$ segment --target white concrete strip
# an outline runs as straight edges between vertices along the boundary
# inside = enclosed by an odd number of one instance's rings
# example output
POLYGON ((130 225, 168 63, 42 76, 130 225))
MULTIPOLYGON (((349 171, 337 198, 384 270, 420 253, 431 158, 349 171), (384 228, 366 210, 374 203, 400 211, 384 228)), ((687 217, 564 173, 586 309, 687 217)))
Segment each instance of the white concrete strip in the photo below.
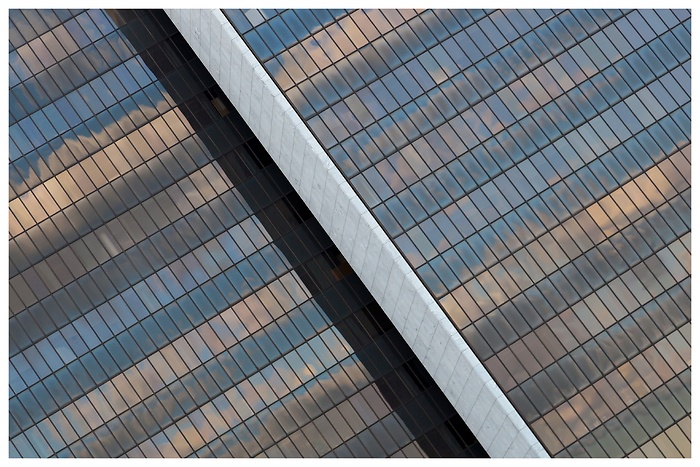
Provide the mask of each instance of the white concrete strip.
POLYGON ((370 212, 365 206, 259 62, 219 9, 165 10, 231 101, 374 297, 488 453, 494 457, 549 457, 545 450, 482 365, 370 212))

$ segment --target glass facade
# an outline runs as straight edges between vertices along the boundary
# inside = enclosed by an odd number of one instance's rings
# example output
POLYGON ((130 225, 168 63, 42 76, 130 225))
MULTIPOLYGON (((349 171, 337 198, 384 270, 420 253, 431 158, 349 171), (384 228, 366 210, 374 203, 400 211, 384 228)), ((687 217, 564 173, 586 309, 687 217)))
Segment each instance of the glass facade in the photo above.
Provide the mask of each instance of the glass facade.
POLYGON ((9 320, 9 452, 11 457, 358 457, 483 456, 487 455, 460 418, 172 24, 163 11, 10 10, 9 320))
POLYGON ((681 10, 223 10, 228 18, 491 374, 552 456, 690 456, 690 11, 681 10))

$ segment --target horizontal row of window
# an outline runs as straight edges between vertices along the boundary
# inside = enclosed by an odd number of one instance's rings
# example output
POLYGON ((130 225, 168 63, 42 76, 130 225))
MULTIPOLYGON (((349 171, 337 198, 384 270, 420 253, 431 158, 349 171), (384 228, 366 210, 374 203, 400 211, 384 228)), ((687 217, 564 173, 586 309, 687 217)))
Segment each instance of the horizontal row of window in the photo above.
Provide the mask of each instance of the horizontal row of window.
MULTIPOLYGON (((486 17, 463 31, 436 45, 431 49, 421 54, 414 50, 395 64, 391 62, 389 67, 392 71, 380 69, 374 71, 383 78, 363 84, 357 90, 356 97, 347 95, 347 91, 339 89, 340 97, 360 100, 371 112, 375 120, 379 120, 398 106, 435 94, 437 85, 443 85, 446 80, 464 74, 469 76, 476 90, 484 96, 490 94, 490 88, 498 90, 518 76, 530 70, 536 70, 539 64, 548 62, 551 56, 534 54, 523 39, 519 39, 485 59, 471 41, 470 30, 490 19, 486 17)), ((324 74, 315 77, 310 81, 304 83, 296 90, 287 91, 289 96, 304 118, 320 112, 337 100, 335 91, 321 79, 324 74), (323 100, 313 98, 317 93, 312 82, 320 89, 320 93, 329 103, 323 105, 323 100), (313 113, 307 110, 309 105, 313 106, 313 113)), ((597 37, 602 35, 595 28, 586 34, 597 37)), ((332 83, 340 77, 327 77, 332 83)), ((381 49, 379 55, 384 57, 388 54, 381 49)), ((575 46, 573 50, 581 49, 581 46, 575 46)), ((353 89, 359 85, 352 84, 353 89)))
MULTIPOLYGON (((246 263, 238 264, 246 258, 250 261, 254 259, 253 255, 259 250, 266 252, 266 241, 254 222, 246 221, 184 255, 168 265, 151 273, 147 270, 137 277, 130 277, 123 290, 116 290, 110 282, 106 284, 101 281, 91 288, 83 287, 88 293, 88 298, 99 292, 102 296, 93 300, 97 307, 78 320, 74 320, 57 333, 49 334, 49 340, 55 348, 67 348, 62 353, 62 359, 56 354, 39 351, 43 358, 50 364, 51 368, 47 368, 37 376, 42 377, 66 364, 92 347, 98 345, 104 338, 92 341, 88 349, 81 345, 70 352, 71 345, 65 344, 72 336, 77 343, 83 344, 77 336, 84 335, 78 330, 90 322, 96 321, 115 322, 109 328, 114 336, 144 316, 133 316, 128 310, 130 301, 125 302, 122 294, 117 296, 117 292, 123 292, 138 304, 140 293, 135 297, 131 296, 134 290, 148 289, 158 298, 165 293, 163 289, 164 284, 168 285, 167 290, 171 295, 180 296, 186 291, 198 297, 194 288, 216 274, 218 268, 226 269, 235 264, 242 268, 246 263), (254 245, 247 236, 252 229, 251 237, 260 238, 254 245), (67 333, 69 338, 62 337, 67 333)), ((132 264, 150 269, 147 261, 132 254, 132 264)), ((28 350, 41 348, 52 349, 43 339, 28 350)), ((272 250, 266 253, 273 256, 267 261, 277 265, 280 261, 272 250)), ((74 288, 68 287, 65 292, 74 292, 74 288)), ((17 322, 27 322, 27 317, 17 322)), ((79 297, 77 292, 72 296, 79 297)), ((29 351, 25 350, 22 355, 29 351)))
MULTIPOLYGON (((149 32, 145 34, 122 30, 115 32, 113 28, 107 28, 105 36, 93 26, 94 34, 86 36, 79 23, 80 18, 85 18, 84 23, 90 21, 88 13, 84 13, 60 28, 60 33, 50 32, 26 45, 10 56, 10 84, 18 83, 10 91, 11 124, 34 112, 54 100, 82 86, 87 82, 155 44, 157 42, 174 33, 174 29, 166 30, 149 15, 142 16, 142 21, 148 24, 155 37, 149 32), (56 49, 52 55, 43 41, 49 42, 51 48, 56 49), (37 57, 55 57, 42 63, 37 57), (35 56, 30 46, 38 50, 35 56), (62 44, 76 40, 69 46, 62 44), (70 55, 64 59, 55 58, 70 55), (30 74, 36 74, 27 80, 30 74)), ((176 57, 160 54, 163 64, 176 57)))
POLYGON ((675 458, 680 457, 687 458, 691 457, 690 443, 691 437, 691 429, 690 416, 687 416, 668 428, 663 432, 659 434, 628 455, 629 458, 675 458))
POLYGON ((321 28, 345 16, 349 11, 340 9, 317 9, 263 10, 252 9, 246 10, 223 9, 224 14, 234 23, 239 31, 244 34, 248 32, 253 28, 257 28, 246 38, 252 42, 260 44, 259 48, 261 52, 265 49, 270 50, 262 42, 268 43, 276 49, 281 42, 282 48, 287 48, 313 34, 321 28))
MULTIPOLYGON (((562 334, 554 340, 555 345, 549 345, 555 355, 550 357, 542 342, 537 342, 535 338, 527 339, 503 352, 501 360, 504 368, 497 372, 502 375, 508 369, 512 370, 507 378, 512 380, 509 386, 520 385, 515 391, 530 395, 532 411, 527 412, 529 421, 536 418, 536 414, 545 414, 577 393, 597 384, 598 379, 629 361, 640 360, 639 354, 647 351, 648 346, 661 346, 660 341, 671 335, 689 319, 681 308, 689 304, 689 299, 682 287, 674 286, 667 292, 663 293, 641 307, 626 310, 621 307, 618 311, 629 314, 625 329, 614 326, 592 339, 586 340, 588 334, 577 328, 572 321, 568 327, 562 326, 561 321, 567 317, 579 318, 576 313, 582 306, 574 307, 562 314, 562 319, 549 322, 550 329, 562 330, 562 334), (634 318, 638 319, 644 329, 630 325, 634 318), (629 340, 638 338, 640 342, 633 344, 629 340), (658 323, 652 323, 650 319, 658 317, 658 323), (536 376, 529 377, 527 371, 536 376)), ((657 374, 666 374, 670 367, 660 364, 651 371, 657 374)), ((675 357, 668 357, 672 371, 677 370, 679 360, 675 357)), ((581 313, 580 320, 586 320, 586 313, 581 313)), ((645 380, 652 380, 656 376, 647 376, 645 380)), ((687 287, 687 276, 682 283, 687 287)), ((597 298, 605 295, 603 290, 597 298)))
MULTIPOLYGON (((193 68, 194 63, 190 62, 190 66, 181 67, 152 84, 146 74, 140 75, 146 78, 143 89, 135 80, 121 80, 129 89, 123 88, 124 84, 111 86, 112 92, 119 93, 120 86, 125 92, 119 95, 120 101, 95 115, 78 94, 72 94, 47 106, 32 117, 40 124, 34 128, 43 128, 36 136, 60 134, 58 138, 48 137, 33 151, 27 146, 27 152, 20 155, 10 165, 10 183, 16 194, 11 199, 38 185, 97 151, 109 140, 116 141, 151 120, 188 101, 184 109, 191 108, 193 99, 202 99, 202 91, 213 85, 212 81, 192 86, 185 83, 201 72, 201 65, 193 68), (53 122, 49 127, 41 123, 49 120, 53 122)), ((119 77, 109 72, 94 81, 103 80, 106 85, 119 77)), ((135 60, 127 62, 142 70, 135 60)), ((103 96, 104 102, 111 102, 108 96, 103 96)), ((130 77, 130 73, 124 68, 126 74, 130 77)), ((96 106, 98 100, 91 100, 96 106)), ((90 94, 95 92, 88 87, 90 94)))
MULTIPOLYGON (((525 280, 529 277, 534 281, 573 260, 592 246, 613 234, 617 228, 624 228, 626 224, 648 214, 650 210, 673 197, 688 186, 689 181, 681 175, 690 162, 678 151, 671 159, 657 167, 652 166, 649 175, 642 174, 611 193, 588 205, 580 206, 564 216, 556 216, 537 202, 532 204, 540 209, 532 210, 520 218, 516 213, 525 213, 522 209, 484 228, 481 233, 468 237, 466 241, 446 251, 417 270, 425 276, 428 285, 439 297, 465 283, 501 262, 508 262, 518 271, 520 267, 526 271, 525 280), (678 188, 674 189, 674 183, 679 183, 678 188)), ((688 223, 672 212, 666 216, 672 232, 681 233, 688 223)), ((662 220, 659 227, 660 235, 668 230, 662 220)), ((637 238, 637 233, 631 232, 630 242, 637 238)))
MULTIPOLYGON (((630 300, 625 287, 636 292, 639 285, 635 276, 649 281, 650 291, 639 291, 638 300, 649 299, 649 293, 658 294, 660 290, 669 289, 676 281, 675 276, 682 271, 681 267, 689 257, 680 250, 678 259, 670 261, 668 265, 662 263, 673 250, 664 250, 666 242, 651 230, 647 222, 663 222, 663 216, 671 212, 671 205, 665 205, 658 211, 640 220, 626 230, 631 233, 636 230, 632 242, 620 233, 611 236, 610 240, 600 244, 560 269, 553 266, 552 277, 547 280, 541 280, 536 288, 528 288, 482 318, 475 319, 473 332, 479 332, 470 338, 477 354, 485 360, 508 345, 531 332, 537 334, 541 330, 551 336, 546 330, 538 327, 561 311, 560 307, 575 303, 583 296, 591 293, 592 285, 599 286, 602 279, 612 277, 619 271, 620 277, 628 286, 618 284, 620 297, 632 307, 636 301, 630 300), (628 244, 643 250, 643 254, 624 255, 629 249, 628 244), (657 271, 656 283, 647 278, 651 271, 657 271), (551 293, 555 297, 562 296, 563 300, 557 298, 547 300, 551 293), (557 293, 550 290, 556 284, 557 293), (487 337, 483 341, 479 334, 487 337)), ((597 289, 603 298, 601 303, 594 294, 583 300, 598 319, 593 318, 584 305, 578 315, 588 331, 582 333, 594 337, 601 329, 600 321, 605 329, 624 315, 616 298, 609 296, 608 286, 597 289)), ((688 226, 665 240, 671 242, 676 235, 683 235, 689 231, 688 226)), ((578 319, 572 319, 570 328, 579 328, 578 319)), ((678 210, 681 215, 690 213, 686 204, 684 210, 678 210)), ((676 207, 686 203, 682 200, 677 200, 676 207)), ((465 299, 461 293, 453 298, 465 299)), ((504 266, 510 266, 513 262, 505 262, 504 266)), ((475 310, 474 318, 480 313, 475 310)), ((517 271, 517 267, 507 269, 517 271)), ((690 195, 687 190, 683 196, 690 195)))
POLYGON ((636 447, 641 445, 645 455, 649 457, 687 457, 690 453, 690 438, 685 434, 673 429, 674 423, 687 418, 688 412, 679 408, 680 403, 688 404, 690 400, 689 382, 690 378, 690 371, 686 370, 681 375, 635 403, 630 408, 583 437, 559 454, 563 457, 594 457, 627 455, 634 451, 636 447), (650 438, 659 445, 653 447, 647 446, 650 438))
MULTIPOLYGON (((479 112, 470 110, 450 120, 447 125, 442 125, 412 143, 352 180, 354 185, 372 207, 402 191, 405 186, 415 183, 414 170, 421 179, 428 170, 437 172, 440 167, 456 158, 466 160, 476 157, 479 162, 467 164, 480 172, 492 177, 557 140, 588 119, 590 123, 579 128, 579 132, 585 132, 592 148, 616 138, 623 139, 639 128, 638 119, 646 126, 680 103, 690 99, 685 90, 690 79, 676 66, 690 58, 685 51, 680 62, 671 62, 667 71, 673 71, 670 76, 662 72, 656 77, 650 73, 644 76, 645 82, 640 81, 630 65, 620 66, 621 77, 614 68, 609 77, 599 74, 601 90, 597 90, 592 81, 587 81, 544 107, 533 112, 500 133, 498 129, 512 121, 499 117, 487 118, 486 121, 501 122, 495 129, 486 129, 479 115, 493 115, 487 106, 479 112), (651 97, 650 91, 642 89, 645 83, 651 86, 657 97, 651 97), (634 77, 633 90, 624 83, 634 77), (640 91, 639 96, 632 95, 635 90, 640 91), (631 117, 630 110, 640 117, 631 117), (611 127, 619 133, 612 135, 611 127), (655 81, 659 75, 663 79, 655 81), (622 100, 627 105, 619 105, 622 100)), ((573 144, 578 151, 589 152, 587 145, 574 140, 573 144)), ((374 148, 377 138, 365 142, 365 147, 374 148)), ((468 187, 474 184, 471 180, 464 180, 463 184, 468 187)), ((483 181, 475 174, 471 176, 481 185, 483 181)), ((566 148, 558 148, 565 152, 574 152, 566 148)))
MULTIPOLYGON (((688 276, 690 257, 686 236, 657 252, 614 280, 615 271, 593 273, 594 269, 584 270, 592 273, 590 279, 585 280, 579 275, 565 275, 558 273, 511 300, 514 308, 508 316, 513 326, 499 318, 498 314, 491 316, 488 322, 481 321, 478 328, 466 328, 465 335, 483 357, 487 357, 496 352, 508 356, 518 347, 521 361, 509 360, 509 370, 512 375, 506 378, 502 371, 498 371, 504 378, 504 386, 510 388, 559 358, 599 332, 614 332, 616 322, 624 323, 623 319, 649 300, 655 300, 688 276), (531 332, 528 325, 547 322, 531 332), (524 320, 531 317, 534 322, 526 324, 524 320), (557 338, 553 338, 552 329, 556 329, 557 338), (606 279, 611 281, 601 286, 606 279)), ((684 307, 688 304, 682 296, 677 300, 668 302, 668 315, 659 317, 656 326, 663 324, 670 326, 672 330, 683 322, 684 307)), ((601 364, 610 365, 636 351, 635 346, 625 346, 623 352, 607 348, 611 360, 601 360, 601 364)), ((655 330, 655 325, 646 322, 645 326, 655 330)), ((592 379, 597 376, 597 370, 590 374, 592 379)), ((628 267, 620 260, 618 266, 628 267)), ((638 337, 640 346, 643 341, 638 337)), ((587 344, 596 347, 595 343, 587 344)))
MULTIPOLYGON (((586 365, 580 358, 575 364, 573 355, 563 359, 548 373, 553 381, 544 375, 516 389, 510 394, 515 402, 525 409, 531 420, 538 420, 532 424, 536 431, 547 430, 549 425, 553 432, 560 434, 564 446, 608 420, 615 414, 619 414, 631 405, 638 403, 639 399, 662 383, 669 380, 689 367, 690 350, 687 324, 674 331, 675 326, 671 324, 667 329, 668 335, 640 354, 615 368, 606 375, 597 375, 594 385, 588 385, 582 373, 591 370, 604 354, 601 350, 591 353, 586 365), (549 400, 558 403, 568 399, 553 411, 541 418, 535 405, 540 405, 539 410, 548 411, 551 407, 549 400), (571 386, 570 379, 579 385, 581 392, 571 386)), ((680 403, 676 403, 677 410, 684 414, 689 413, 690 405, 678 394, 680 403)), ((643 420, 643 426, 651 427, 663 420, 663 416, 653 421, 643 420)), ((689 306, 689 298, 685 297, 687 302, 680 304, 689 306)), ((689 281, 683 282, 686 289, 689 281)))
MULTIPOLYGON (((123 119, 119 107, 128 108, 130 99, 150 106, 145 98, 136 91, 142 87, 147 96, 152 97, 158 85, 151 85, 155 78, 151 73, 144 70, 136 58, 131 58, 67 94, 22 120, 16 125, 10 126, 14 144, 23 156, 35 149, 40 149, 42 145, 70 129, 74 129, 84 121, 89 128, 92 115, 106 125, 110 114, 117 121, 123 119)), ((167 74, 184 65, 184 61, 175 58, 173 62, 161 60, 163 74, 167 74)), ((162 99, 155 99, 155 103, 162 99)))
MULTIPOLYGON (((72 236, 68 228, 62 229, 61 233, 68 243, 80 234, 86 240, 93 236, 120 234, 123 226, 139 225, 132 214, 140 211, 139 203, 155 204, 154 216, 159 216, 159 212, 165 212, 166 218, 179 214, 185 215, 212 201, 232 186, 223 179, 214 177, 210 183, 207 177, 218 172, 217 168, 207 165, 211 160, 208 155, 199 145, 203 143, 199 137, 185 139, 182 144, 174 147, 120 178, 115 178, 110 185, 95 165, 97 159, 102 159, 106 164, 110 164, 109 159, 103 158, 103 152, 81 164, 78 181, 89 181, 89 189, 102 184, 99 190, 86 197, 76 198, 83 192, 75 182, 70 185, 51 184, 56 189, 53 193, 63 194, 65 187, 73 196, 75 204, 68 204, 64 210, 53 213, 52 220, 66 218, 75 220, 73 229, 77 233, 72 236), (175 200, 175 204, 167 209, 158 207, 157 201, 165 197, 175 200), (113 207, 113 215, 103 209, 100 217, 90 207, 104 207, 106 202, 113 207), (202 186, 200 191, 194 186, 202 186)), ((71 268, 78 278, 82 269, 78 260, 77 268, 73 269, 74 258, 57 237, 54 250, 45 255, 47 259, 33 262, 35 270, 44 261, 59 255, 71 268)), ((17 245, 21 246, 24 254, 33 259, 32 246, 22 244, 27 235, 17 237, 17 245)), ((28 279, 32 273, 32 269, 28 269, 19 276, 11 277, 11 283, 28 279)), ((119 250, 129 248, 129 234, 116 245, 119 250)), ((47 221, 29 229, 29 238, 46 226, 47 221)), ((261 182, 269 184, 274 180, 268 175, 260 175, 261 182)), ((134 243, 143 239, 146 235, 139 235, 139 229, 131 233, 138 238, 134 243)), ((57 198, 62 202, 72 203, 67 194, 57 198)), ((150 152, 143 151, 139 157, 148 157, 150 152)), ((149 220, 142 220, 149 232, 149 220)), ((73 181, 69 177, 61 177, 63 181, 73 181)), ((23 301, 26 307, 35 301, 23 301)), ((49 199, 44 198, 44 205, 48 205, 49 199)), ((43 190, 37 189, 39 195, 43 190)))
MULTIPOLYGON (((157 105, 164 99, 169 102, 188 99, 199 90, 192 90, 181 82, 189 74, 197 75, 201 70, 191 69, 187 66, 175 69, 175 63, 171 63, 166 69, 169 75, 164 78, 165 83, 173 82, 185 93, 181 95, 173 88, 169 93, 163 91, 162 84, 151 84, 155 77, 143 68, 137 59, 133 58, 122 63, 74 91, 52 103, 17 124, 10 127, 12 142, 11 161, 17 164, 21 158, 31 154, 34 148, 41 153, 46 152, 46 144, 60 134, 66 139, 65 133, 70 130, 78 134, 87 133, 84 144, 90 148, 92 138, 100 138, 105 136, 89 132, 99 125, 117 127, 116 133, 132 131, 134 127, 129 128, 128 118, 139 119, 138 111, 148 112, 149 108, 162 109, 163 105, 157 105), (119 124, 126 125, 126 129, 118 130, 119 124)), ((211 86, 212 81, 204 86, 211 86)))
MULTIPOLYGON (((240 223, 255 225, 252 220, 246 218, 251 214, 233 192, 228 191, 193 210, 188 209, 180 219, 170 221, 165 211, 155 201, 145 203, 134 209, 129 216, 120 218, 119 227, 110 229, 100 228, 82 237, 79 241, 19 276, 35 289, 46 287, 51 294, 64 287, 77 287, 70 284, 78 278, 85 285, 90 279, 80 277, 87 273, 103 292, 115 289, 121 290, 160 268, 183 257, 195 237, 201 242, 209 242, 209 246, 193 254, 208 270, 213 258, 226 257, 222 248, 232 246, 232 241, 220 234, 240 223), (139 275, 127 274, 118 270, 130 271, 129 263, 138 264, 139 275), (210 242, 217 234, 221 241, 210 242)), ((28 307, 27 312, 38 322, 44 323, 41 328, 46 332, 48 323, 65 321, 67 303, 61 306, 49 299, 28 307), (52 320, 37 317, 44 316, 40 309, 52 309, 52 320)), ((247 250, 250 242, 239 226, 227 233, 247 250)), ((25 322, 29 319, 19 315, 19 318, 11 318, 10 325, 18 345, 25 333, 13 327, 20 326, 16 319, 25 322)), ((22 286, 14 277, 11 282, 13 288, 18 291, 22 286)), ((208 173, 207 169, 194 175, 208 173)), ((209 178, 216 183, 216 177, 209 178)), ((28 323, 29 330, 34 326, 28 323)))
POLYGON ((13 9, 9 14, 9 37, 11 50, 21 46, 37 37, 67 21, 83 12, 85 10, 74 9, 70 10, 66 9, 58 10, 43 9, 39 10, 27 10, 13 9))
MULTIPOLYGON (((180 203, 169 209, 191 211, 190 202, 199 207, 206 200, 190 190, 192 181, 187 177, 187 172, 203 169, 211 160, 209 153, 199 149, 197 138, 193 138, 168 150, 161 141, 149 127, 144 127, 136 140, 142 142, 150 141, 160 143, 161 157, 152 159, 109 184, 92 159, 82 163, 78 174, 82 180, 88 180, 87 191, 95 190, 95 184, 103 186, 86 197, 79 200, 40 223, 30 227, 27 231, 16 236, 10 243, 10 252, 21 251, 23 255, 15 254, 13 264, 21 271, 49 257, 80 237, 98 228, 103 224, 123 217, 138 204, 154 197, 171 196, 180 203), (81 177, 88 172, 95 182, 81 177)), ((146 155, 155 151, 146 145, 146 155)), ((195 179, 202 178, 196 174, 195 179)))
MULTIPOLYGON (((689 162, 682 152, 677 152, 672 158, 662 162, 658 168, 652 167, 648 174, 643 174, 628 182, 609 196, 604 196, 597 202, 569 210, 561 209, 561 215, 556 216, 539 201, 532 206, 538 209, 526 212, 521 208, 503 218, 507 223, 499 220, 483 228, 481 235, 475 234, 453 249, 449 249, 420 269, 428 278, 428 283, 435 292, 442 293, 468 281, 497 263, 515 258, 514 266, 518 264, 533 277, 541 277, 540 269, 545 270, 551 262, 548 255, 561 267, 592 246, 591 239, 610 236, 615 230, 611 225, 623 228, 625 224, 645 215, 652 207, 672 198, 690 183, 682 174, 687 172, 689 162), (531 258, 536 258, 534 270, 531 258), (677 182, 678 190, 673 187, 677 182), (524 245, 524 252, 519 252, 524 245)), ((684 217, 679 219, 672 212, 669 221, 678 234, 687 224, 684 217)), ((662 233, 668 230, 662 223, 658 227, 662 233)))

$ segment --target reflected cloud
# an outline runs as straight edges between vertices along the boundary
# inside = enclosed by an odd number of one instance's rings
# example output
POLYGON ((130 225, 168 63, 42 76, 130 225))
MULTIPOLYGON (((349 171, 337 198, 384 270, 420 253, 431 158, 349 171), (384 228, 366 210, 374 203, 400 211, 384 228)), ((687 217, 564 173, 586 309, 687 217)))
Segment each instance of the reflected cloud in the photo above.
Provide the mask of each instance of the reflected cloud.
MULTIPOLYGON (((79 161, 101 149, 97 141, 114 141, 110 145, 105 145, 104 150, 108 151, 119 144, 118 140, 125 137, 134 130, 134 122, 145 123, 144 115, 156 121, 166 118, 168 112, 176 112, 191 134, 193 131, 178 109, 173 109, 174 102, 171 96, 157 84, 150 84, 158 89, 157 93, 150 92, 144 94, 148 89, 138 92, 148 96, 144 99, 130 99, 104 110, 100 101, 91 104, 99 107, 95 112, 109 110, 109 117, 104 111, 99 115, 110 122, 104 126, 95 116, 60 136, 60 141, 48 143, 40 147, 38 151, 44 160, 42 164, 34 164, 32 168, 42 182, 51 179, 63 169, 63 161, 79 161)), ((28 168, 22 173, 21 166, 14 165, 16 171, 11 171, 10 183, 18 192, 22 191, 22 181, 30 182, 28 168), (16 178, 24 174, 24 179, 16 178)), ((79 95, 83 88, 90 89, 89 84, 85 84, 60 101, 64 101, 72 96, 82 99, 79 95)), ((121 64, 115 70, 126 69, 126 64, 121 64)), ((147 154, 153 151, 139 147, 147 154)), ((138 130, 143 130, 148 127, 142 127, 138 130)))
MULTIPOLYGON (((283 68, 289 70, 318 70, 318 64, 323 67, 336 63, 366 45, 369 42, 352 20, 357 19, 361 25, 365 15, 360 11, 355 11, 340 21, 340 24, 334 23, 277 56, 283 68)), ((336 70, 332 68, 324 71, 329 82, 333 83, 342 78, 336 70)), ((306 79, 306 73, 300 72, 290 72, 295 85, 306 79)), ((402 11, 404 22, 419 14, 412 10, 402 11)), ((281 82, 285 79, 282 70, 277 74, 272 75, 276 82, 281 82)))
MULTIPOLYGON (((94 190, 99 191, 110 182, 133 170, 130 164, 141 164, 159 156, 163 158, 163 164, 169 164, 168 158, 174 157, 170 152, 160 153, 165 150, 158 135, 146 125, 138 130, 150 144, 138 145, 138 140, 133 141, 137 146, 138 159, 134 160, 125 159, 119 148, 124 145, 120 138, 102 149, 94 144, 95 139, 100 140, 104 138, 112 140, 112 135, 117 134, 124 138, 130 138, 123 132, 121 123, 129 122, 128 128, 131 124, 131 116, 124 114, 97 133, 92 132, 89 137, 77 134, 77 138, 62 138, 63 144, 74 154, 94 154, 87 160, 92 161, 96 158, 105 159, 99 169, 108 173, 108 177, 96 172, 93 179, 95 183, 94 190), (112 168, 106 154, 113 154, 120 158, 115 160, 123 162, 112 168), (85 153, 86 144, 93 144, 93 150, 85 153), (153 144, 162 151, 153 150, 153 144)), ((66 197, 65 192, 59 184, 49 183, 55 181, 60 172, 55 174, 49 172, 49 166, 62 166, 58 154, 60 147, 49 155, 45 166, 46 170, 37 174, 43 183, 10 201, 10 208, 26 231, 48 217, 87 196, 87 192, 77 196, 66 197), (47 206, 48 214, 45 209, 31 208, 27 211, 18 207, 20 203, 28 204, 36 198, 40 206, 47 206), (55 200, 60 200, 61 204, 57 206, 55 200)), ((178 109, 170 109, 150 123, 160 128, 176 114, 183 123, 187 121, 178 109)), ((78 178, 77 171, 88 169, 89 176, 93 172, 87 162, 82 161, 67 169, 67 173, 73 175, 74 179, 78 178)), ((193 129, 186 123, 188 133, 192 135, 193 129)), ((169 107, 165 99, 159 102, 169 107)), ((140 108, 132 111, 132 113, 141 112, 140 108)), ((15 189, 20 189, 20 185, 16 185, 15 189)), ((174 145, 177 141, 171 141, 174 145)))

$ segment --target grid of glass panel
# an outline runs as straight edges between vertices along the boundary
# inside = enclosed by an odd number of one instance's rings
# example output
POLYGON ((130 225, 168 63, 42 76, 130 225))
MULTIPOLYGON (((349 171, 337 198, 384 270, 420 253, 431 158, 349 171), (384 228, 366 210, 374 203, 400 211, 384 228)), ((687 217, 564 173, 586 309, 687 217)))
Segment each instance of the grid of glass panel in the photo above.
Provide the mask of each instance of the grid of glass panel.
POLYGON ((470 345, 550 453, 559 456, 678 456, 689 454, 688 420, 690 409, 690 12, 685 10, 352 10, 223 10, 233 24, 470 345))
POLYGON ((10 410, 10 457, 250 457, 483 456, 487 455, 241 119, 163 11, 90 11, 10 10, 10 410))

